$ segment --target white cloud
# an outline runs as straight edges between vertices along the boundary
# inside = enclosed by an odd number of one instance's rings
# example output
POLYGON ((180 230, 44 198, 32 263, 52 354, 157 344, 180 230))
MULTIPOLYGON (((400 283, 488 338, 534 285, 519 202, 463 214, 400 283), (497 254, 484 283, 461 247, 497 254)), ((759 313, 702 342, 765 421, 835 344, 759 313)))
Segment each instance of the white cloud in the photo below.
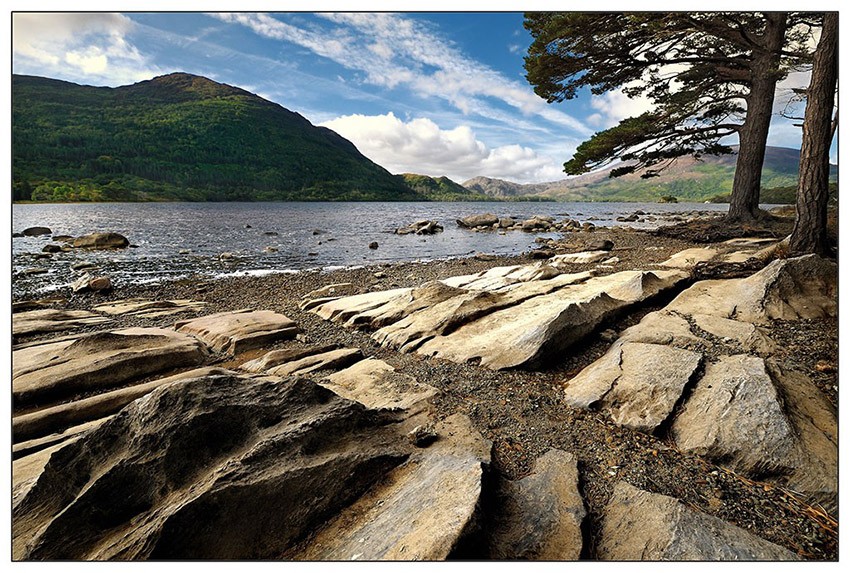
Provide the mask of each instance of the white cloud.
POLYGON ((651 101, 644 96, 631 98, 619 90, 613 90, 600 95, 594 95, 589 105, 598 112, 587 118, 587 122, 602 128, 608 128, 617 124, 625 118, 638 116, 654 107, 651 101))
POLYGON ((390 113, 376 116, 354 115, 342 116, 322 124, 352 141, 363 154, 393 173, 410 172, 435 176, 445 175, 460 183, 475 176, 481 175, 521 182, 533 182, 548 181, 565 177, 560 164, 550 157, 541 155, 529 148, 518 145, 508 145, 492 148, 480 141, 469 126, 461 126, 448 130, 442 129, 429 118, 416 118, 406 122, 390 113))
POLYGON ((95 82, 113 85, 130 83, 149 78, 162 72, 157 68, 148 63, 138 50, 126 40, 126 35, 132 30, 133 22, 123 15, 102 13, 13 13, 13 67, 15 73, 46 75, 73 81, 95 82))
POLYGON ((216 14, 221 20, 246 26, 261 36, 294 43, 349 69, 362 73, 364 83, 390 88, 404 85, 421 97, 436 97, 447 101, 465 114, 476 113, 492 119, 499 111, 492 100, 513 107, 526 116, 536 115, 580 135, 587 136, 592 132, 581 121, 548 105, 524 83, 508 79, 498 72, 467 57, 451 43, 430 30, 426 25, 400 15, 383 13, 366 13, 318 14, 334 27, 302 28, 264 14, 216 14))

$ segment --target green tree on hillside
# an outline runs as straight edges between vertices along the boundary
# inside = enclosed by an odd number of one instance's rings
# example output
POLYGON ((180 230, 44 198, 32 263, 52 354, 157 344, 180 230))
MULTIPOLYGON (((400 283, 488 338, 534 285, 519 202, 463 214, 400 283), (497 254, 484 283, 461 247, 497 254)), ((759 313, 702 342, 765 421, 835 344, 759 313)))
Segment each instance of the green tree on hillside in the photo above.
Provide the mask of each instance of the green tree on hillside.
POLYGON ((728 218, 736 221, 757 217, 761 174, 776 85, 791 70, 811 59, 807 44, 820 21, 818 14, 713 12, 673 13, 527 13, 524 24, 534 37, 525 59, 526 77, 537 93, 551 103, 574 98, 583 87, 598 95, 619 88, 629 97, 646 95, 655 107, 638 117, 626 118, 616 126, 598 133, 580 145, 564 171, 579 175, 619 158, 630 163, 611 172, 613 177, 646 168, 645 177, 655 176, 676 157, 725 154, 732 150, 719 142, 723 137, 738 134, 740 145, 728 218))

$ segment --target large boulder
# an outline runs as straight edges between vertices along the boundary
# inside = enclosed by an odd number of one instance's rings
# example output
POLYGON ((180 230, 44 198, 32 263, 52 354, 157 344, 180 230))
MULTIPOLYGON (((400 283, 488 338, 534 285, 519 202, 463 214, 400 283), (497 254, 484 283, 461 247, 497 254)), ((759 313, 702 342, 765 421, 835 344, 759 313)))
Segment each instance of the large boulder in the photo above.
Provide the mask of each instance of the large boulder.
POLYGON ((108 332, 104 332, 40 344, 16 350, 12 354, 12 394, 16 407, 37 403, 42 405, 75 395, 117 386, 165 370, 197 365, 206 359, 207 353, 203 344, 194 337, 167 329, 151 328, 130 328, 108 332))
POLYGON ((125 248, 129 246, 129 240, 124 236, 118 233, 109 232, 103 233, 95 233, 78 237, 74 239, 72 245, 76 248, 99 249, 108 249, 125 248))
POLYGON ((579 475, 575 455, 559 450, 550 450, 536 461, 532 474, 516 481, 504 480, 498 490, 499 508, 490 541, 490 557, 496 559, 566 561, 579 559, 583 546, 582 525, 586 512, 579 488, 579 475))
POLYGON ((456 221, 459 226, 465 228, 473 228, 481 226, 485 226, 489 227, 499 223, 499 217, 490 213, 485 214, 478 214, 469 216, 459 219, 456 221))
POLYGON ((597 554, 602 560, 627 561, 785 561, 798 559, 797 555, 782 547, 760 538, 743 529, 709 515, 690 509, 674 498, 641 490, 621 480, 615 486, 613 496, 604 511, 603 524, 597 554))
MULTIPOLYGON (((351 503, 408 457, 411 448, 388 420, 307 380, 228 375, 197 378, 164 386, 125 407, 119 414, 78 439, 51 452, 40 472, 37 466, 25 476, 13 476, 18 499, 13 512, 13 558, 41 560, 240 559, 274 559, 351 503)), ((447 455, 442 465, 422 463, 421 469, 431 468, 435 481, 427 481, 413 473, 412 488, 420 488, 425 498, 402 495, 398 500, 416 509, 399 514, 399 524, 408 526, 442 501, 465 499, 463 505, 450 503, 427 532, 435 537, 419 536, 423 543, 436 544, 437 534, 448 538, 457 526, 447 520, 470 512, 478 499, 473 490, 480 485, 481 464, 470 454, 447 455), (478 482, 471 475, 477 464, 478 482)), ((383 541, 393 529, 382 529, 379 536, 383 541)))
POLYGON ((214 314, 190 320, 176 322, 175 327, 178 331, 193 335, 206 343, 214 352, 227 353, 231 355, 270 344, 276 341, 292 339, 300 332, 295 323, 284 315, 267 310, 253 311, 249 309, 243 309, 214 314))

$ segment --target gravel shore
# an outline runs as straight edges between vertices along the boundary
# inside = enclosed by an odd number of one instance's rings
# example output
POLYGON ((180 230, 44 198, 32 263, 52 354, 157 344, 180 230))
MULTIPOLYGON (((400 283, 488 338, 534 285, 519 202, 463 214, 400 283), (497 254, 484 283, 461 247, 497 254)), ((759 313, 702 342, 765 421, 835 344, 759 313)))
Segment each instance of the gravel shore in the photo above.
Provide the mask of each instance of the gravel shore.
MULTIPOLYGON (((119 285, 109 294, 76 295, 67 300, 66 308, 89 308, 97 303, 134 297, 157 299, 185 298, 207 302, 204 314, 242 308, 268 309, 281 312, 297 322, 308 342, 360 348, 364 355, 378 357, 400 370, 440 389, 433 406, 439 419, 455 413, 467 414, 482 435, 493 442, 493 470, 513 480, 530 473, 535 459, 553 447, 573 452, 579 460, 583 494, 587 504, 590 541, 585 557, 593 558, 602 511, 617 480, 625 480, 640 488, 676 497, 685 504, 749 530, 808 559, 837 560, 837 521, 815 508, 808 507, 790 492, 748 479, 676 449, 667 434, 648 435, 622 428, 599 413, 571 408, 561 400, 563 385, 606 351, 612 340, 611 329, 618 333, 670 300, 656 300, 613 321, 541 371, 492 371, 473 365, 462 365, 379 348, 365 332, 348 330, 300 310, 298 305, 304 294, 328 284, 351 283, 350 293, 419 285, 430 280, 482 271, 496 266, 529 263, 529 254, 512 257, 483 256, 424 263, 408 263, 321 272, 316 271, 255 277, 236 277, 210 281, 189 280, 155 285, 119 285)), ((837 320, 810 320, 772 325, 771 334, 783 349, 780 358, 786 366, 809 375, 837 407, 837 320)), ((685 240, 629 230, 601 229, 595 232, 567 234, 556 247, 558 252, 581 251, 588 242, 608 238, 615 244, 611 255, 620 259, 608 272, 644 268, 688 247, 700 246, 685 240)), ((117 318, 116 326, 170 326, 176 317, 147 319, 117 318)), ((575 273, 596 265, 575 265, 575 273)))

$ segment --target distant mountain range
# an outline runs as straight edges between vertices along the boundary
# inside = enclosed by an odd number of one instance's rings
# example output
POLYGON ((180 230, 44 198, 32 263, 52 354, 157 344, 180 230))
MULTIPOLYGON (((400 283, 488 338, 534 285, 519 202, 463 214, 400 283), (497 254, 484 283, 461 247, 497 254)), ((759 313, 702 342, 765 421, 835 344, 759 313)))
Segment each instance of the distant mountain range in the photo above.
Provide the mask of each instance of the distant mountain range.
MULTIPOLYGON (((528 184, 521 184, 503 180, 484 177, 476 177, 463 183, 469 190, 498 199, 521 197, 545 197, 560 201, 656 201, 663 196, 673 196, 682 201, 705 201, 730 193, 735 169, 736 154, 720 156, 706 156, 701 160, 685 157, 679 159, 658 177, 641 180, 639 172, 617 178, 609 178, 612 166, 602 170, 553 182, 528 184)), ((773 147, 767 147, 762 176, 762 189, 795 187, 798 177, 800 151, 796 149, 773 147)), ((837 176, 837 166, 832 167, 832 175, 837 176)))
MULTIPOLYGON (((667 194, 684 201, 702 201, 731 192, 735 156, 707 157, 702 161, 683 158, 657 178, 643 180, 636 174, 610 179, 610 169, 549 183, 521 184, 479 176, 460 185, 448 178, 411 174, 393 175, 361 154, 352 143, 331 130, 314 126, 299 114, 241 89, 187 73, 174 73, 119 88, 83 86, 54 79, 12 75, 12 200, 59 201, 286 201, 290 200, 477 201, 483 200, 654 201, 667 194)), ((763 188, 786 187, 792 197, 798 174, 799 150, 768 147, 763 176, 763 188)))

